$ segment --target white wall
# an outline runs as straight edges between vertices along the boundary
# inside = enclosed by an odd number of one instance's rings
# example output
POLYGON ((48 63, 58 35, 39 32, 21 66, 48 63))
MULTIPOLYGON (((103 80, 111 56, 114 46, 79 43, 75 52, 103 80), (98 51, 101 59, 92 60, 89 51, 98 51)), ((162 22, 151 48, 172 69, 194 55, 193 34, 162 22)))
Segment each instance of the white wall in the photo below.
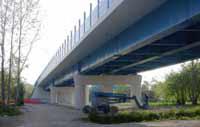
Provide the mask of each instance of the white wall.
POLYGON ((56 104, 70 106, 74 106, 74 87, 52 87, 51 90, 51 103, 56 104))

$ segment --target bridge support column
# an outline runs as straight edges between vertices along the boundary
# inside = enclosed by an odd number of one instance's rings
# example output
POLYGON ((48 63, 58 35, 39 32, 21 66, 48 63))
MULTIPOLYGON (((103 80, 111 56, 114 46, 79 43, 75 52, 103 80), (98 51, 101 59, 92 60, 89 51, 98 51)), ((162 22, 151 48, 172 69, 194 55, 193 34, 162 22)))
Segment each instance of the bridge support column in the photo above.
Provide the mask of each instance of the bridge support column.
POLYGON ((73 106, 77 109, 82 109, 83 107, 86 103, 86 91, 85 87, 86 89, 85 85, 80 82, 76 80, 75 81, 76 85, 75 83, 75 96, 74 97, 75 101, 74 99, 75 105, 73 106))
POLYGON ((115 85, 129 85, 130 87, 131 92, 131 96, 135 95, 136 96, 139 98, 141 97, 141 76, 139 75, 104 75, 100 76, 88 75, 75 75, 74 78, 75 88, 74 92, 75 90, 75 105, 74 105, 76 109, 82 109, 84 105, 86 105, 88 101, 87 102, 88 97, 85 97, 89 95, 89 94, 85 92, 88 92, 88 90, 86 90, 86 86, 89 85, 101 85, 102 87, 101 91, 104 92, 112 92, 112 86, 115 85))
POLYGON ((50 103, 53 104, 57 104, 57 92, 56 87, 53 87, 53 85, 50 89, 50 103))
POLYGON ((130 85, 131 96, 137 96, 138 99, 142 99, 141 95, 142 97, 141 83, 141 77, 139 78, 138 76, 138 80, 132 81, 132 83, 128 85, 130 85))
POLYGON ((50 94, 51 99, 50 99, 52 104, 56 104, 63 105, 71 107, 74 107, 74 89, 73 87, 69 87, 65 86, 67 87, 51 87, 51 96, 50 94))

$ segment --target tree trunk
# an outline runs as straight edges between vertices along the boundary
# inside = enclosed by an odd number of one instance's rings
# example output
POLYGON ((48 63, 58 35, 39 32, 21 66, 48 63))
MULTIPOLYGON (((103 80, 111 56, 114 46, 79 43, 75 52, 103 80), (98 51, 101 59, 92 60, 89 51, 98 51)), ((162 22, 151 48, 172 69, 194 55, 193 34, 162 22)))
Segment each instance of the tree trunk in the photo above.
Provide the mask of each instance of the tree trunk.
POLYGON ((5 60, 5 41, 6 33, 7 19, 8 3, 8 1, 6 1, 5 9, 5 13, 2 14, 4 15, 0 15, 3 17, 1 17, 3 20, 1 26, 2 30, 1 33, 2 37, 1 42, 1 59, 2 57, 1 62, 1 86, 2 102, 3 109, 4 111, 6 107, 5 98, 5 69, 4 71, 5 67, 4 68, 5 60))
MULTIPOLYGON (((21 101, 18 99, 20 99, 19 95, 20 97, 20 87, 21 89, 20 82, 20 76, 21 78, 20 74, 21 76, 20 72, 20 68, 21 58, 21 39, 19 40, 18 51, 19 49, 18 53, 18 57, 17 70, 17 101, 21 101)), ((20 36, 21 36, 21 32, 20 31, 20 36)), ((21 37, 20 37, 20 38, 21 38, 21 37)))
POLYGON ((193 95, 191 98, 192 105, 197 105, 198 103, 198 97, 193 95))
POLYGON ((198 103, 197 98, 193 99, 192 100, 192 105, 197 105, 198 103))
POLYGON ((4 110, 5 108, 5 82, 4 67, 5 53, 5 46, 4 48, 5 44, 5 22, 4 24, 4 28, 2 32, 2 38, 1 51, 1 55, 2 55, 1 59, 2 57, 1 62, 1 88, 2 100, 2 105, 4 110))
POLYGON ((18 42, 19 40, 18 47, 18 55, 17 70, 17 102, 18 104, 21 103, 20 92, 21 92, 20 88, 21 90, 21 85, 20 81, 21 75, 20 67, 21 59, 21 47, 22 39, 21 41, 22 37, 22 25, 23 27, 22 23, 23 19, 22 12, 22 1, 20 1, 20 17, 19 21, 20 19, 19 24, 19 36, 18 40, 19 38, 18 42))
POLYGON ((5 77, 4 72, 4 43, 3 41, 1 48, 2 53, 1 51, 2 55, 1 66, 1 89, 2 103, 3 110, 5 110, 5 79, 4 75, 5 77))
POLYGON ((14 8, 13 6, 12 21, 11 36, 10 49, 10 53, 9 66, 9 70, 8 85, 8 98, 7 102, 9 103, 10 101, 11 87, 12 83, 11 85, 12 81, 11 82, 12 78, 12 72, 13 58, 13 40, 14 36, 15 22, 15 3, 13 3, 14 5, 13 4, 14 8))

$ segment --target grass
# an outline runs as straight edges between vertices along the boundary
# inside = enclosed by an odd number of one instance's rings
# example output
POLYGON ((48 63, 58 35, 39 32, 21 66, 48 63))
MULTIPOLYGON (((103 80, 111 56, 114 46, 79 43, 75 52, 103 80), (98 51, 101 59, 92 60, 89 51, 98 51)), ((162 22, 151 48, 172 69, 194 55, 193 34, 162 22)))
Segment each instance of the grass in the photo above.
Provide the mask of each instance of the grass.
POLYGON ((0 107, 0 116, 14 116, 22 114, 21 113, 18 107, 10 106, 6 107, 6 108, 4 112, 1 106, 0 107))
POLYGON ((169 102, 163 101, 161 102, 149 102, 150 107, 157 107, 170 106, 176 106, 176 103, 172 102, 169 102))
MULTIPOLYGON (((169 105, 169 107, 173 106, 177 106, 176 102, 168 101, 159 101, 157 102, 149 102, 150 107, 156 107, 154 108, 159 107, 168 107, 169 105)), ((188 106, 192 106, 192 103, 190 102, 186 102, 186 104, 184 105, 188 106)), ((199 101, 199 103, 200 103, 200 102, 199 101)))
POLYGON ((104 124, 113 124, 122 123, 135 122, 152 121, 171 120, 189 120, 200 119, 200 106, 196 106, 194 107, 182 108, 178 109, 162 110, 154 111, 156 110, 141 110, 129 112, 125 111, 118 114, 114 116, 106 115, 104 115, 90 114, 88 117, 89 120, 95 123, 104 124))

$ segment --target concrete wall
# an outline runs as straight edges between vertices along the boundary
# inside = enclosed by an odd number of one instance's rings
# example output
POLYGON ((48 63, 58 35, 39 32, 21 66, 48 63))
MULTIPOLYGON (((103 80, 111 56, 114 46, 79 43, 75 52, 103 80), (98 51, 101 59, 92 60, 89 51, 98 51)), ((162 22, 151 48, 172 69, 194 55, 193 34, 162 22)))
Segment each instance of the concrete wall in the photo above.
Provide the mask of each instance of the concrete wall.
POLYGON ((70 106, 74 107, 74 87, 51 87, 51 95, 50 93, 51 102, 52 104, 56 104, 70 106))
POLYGON ((49 102, 50 100, 50 92, 44 90, 43 88, 39 87, 35 87, 32 97, 33 98, 38 99, 45 100, 49 102))

